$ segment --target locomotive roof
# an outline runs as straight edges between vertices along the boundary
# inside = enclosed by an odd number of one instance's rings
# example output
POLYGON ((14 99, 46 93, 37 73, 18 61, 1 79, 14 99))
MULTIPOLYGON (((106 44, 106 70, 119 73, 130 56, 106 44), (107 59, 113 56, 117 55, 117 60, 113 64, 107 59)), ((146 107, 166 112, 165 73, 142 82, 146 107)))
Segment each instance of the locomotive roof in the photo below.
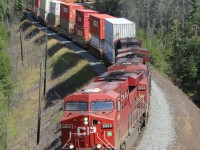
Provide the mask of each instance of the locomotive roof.
MULTIPOLYGON (((145 71, 147 70, 147 66, 143 64, 142 63, 129 61, 128 60, 129 59, 125 59, 123 60, 127 60, 127 61, 124 61, 122 60, 113 65, 108 68, 108 71, 112 71, 121 70, 123 69, 124 71, 135 72, 142 70, 146 70, 145 71)), ((131 58, 130 60, 132 60, 131 58)))
POLYGON ((106 82, 93 82, 85 87, 81 90, 76 93, 87 93, 86 90, 90 91, 88 90, 91 89, 91 92, 87 92, 89 93, 103 93, 101 92, 105 93, 105 91, 113 90, 119 86, 118 82, 113 82, 109 83, 105 81, 106 82), (96 89, 96 91, 94 90, 94 92, 92 92, 92 88, 93 89, 96 89))

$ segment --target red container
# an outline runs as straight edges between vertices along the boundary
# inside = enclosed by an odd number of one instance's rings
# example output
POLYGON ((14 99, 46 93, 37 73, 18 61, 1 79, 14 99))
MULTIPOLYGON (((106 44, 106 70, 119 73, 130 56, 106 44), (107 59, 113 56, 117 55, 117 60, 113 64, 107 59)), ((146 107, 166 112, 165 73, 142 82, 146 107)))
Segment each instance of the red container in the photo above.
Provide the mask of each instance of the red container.
POLYGON ((76 25, 77 25, 84 28, 89 28, 89 16, 93 14, 98 14, 98 12, 93 10, 87 9, 80 9, 82 10, 79 9, 77 10, 76 11, 76 25))
POLYGON ((34 0, 34 5, 36 8, 40 8, 40 0, 34 0))
POLYGON ((104 33, 105 27, 104 22, 106 18, 116 18, 107 14, 92 14, 92 16, 91 14, 89 18, 90 22, 90 30, 91 34, 102 40, 104 40, 105 36, 104 33))
POLYGON ((84 9, 84 7, 80 5, 71 3, 61 3, 60 8, 60 14, 61 18, 65 18, 66 20, 71 22, 71 21, 75 22, 76 14, 76 9, 84 9))
POLYGON ((77 35, 87 41, 91 39, 91 35, 89 29, 90 28, 83 28, 79 26, 75 25, 74 28, 74 34, 77 35))
POLYGON ((84 9, 84 7, 80 5, 71 3, 62 3, 60 7, 60 15, 61 17, 66 19, 68 21, 74 21, 75 23, 76 13, 76 9, 84 9))

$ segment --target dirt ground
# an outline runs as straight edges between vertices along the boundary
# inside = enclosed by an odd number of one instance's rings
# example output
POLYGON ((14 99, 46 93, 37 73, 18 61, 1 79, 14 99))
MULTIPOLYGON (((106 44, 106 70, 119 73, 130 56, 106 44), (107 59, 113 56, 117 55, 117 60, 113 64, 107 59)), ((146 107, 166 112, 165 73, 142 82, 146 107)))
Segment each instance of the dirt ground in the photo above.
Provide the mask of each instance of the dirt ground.
POLYGON ((165 93, 167 99, 169 103, 171 110, 171 114, 174 118, 175 122, 174 121, 176 133, 176 140, 173 145, 170 146, 169 149, 186 150, 199 150, 200 148, 200 110, 188 97, 185 93, 184 93, 177 87, 168 79, 155 70, 153 68, 152 71, 152 78, 156 83, 165 93))

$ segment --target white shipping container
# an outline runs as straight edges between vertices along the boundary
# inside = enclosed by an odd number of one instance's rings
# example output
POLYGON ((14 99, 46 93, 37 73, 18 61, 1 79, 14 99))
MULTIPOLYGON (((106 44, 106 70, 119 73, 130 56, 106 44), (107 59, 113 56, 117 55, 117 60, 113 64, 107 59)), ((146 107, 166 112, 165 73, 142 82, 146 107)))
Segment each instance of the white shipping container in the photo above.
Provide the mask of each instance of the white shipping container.
POLYGON ((114 43, 117 39, 122 38, 131 37, 135 37, 136 31, 135 23, 128 20, 124 18, 109 18, 105 19, 105 41, 109 44, 114 48, 114 43))
POLYGON ((58 16, 60 15, 60 2, 58 1, 51 1, 50 4, 50 13, 55 15, 58 16))
POLYGON ((60 0, 40 0, 40 9, 47 13, 51 12, 50 11, 50 3, 51 1, 55 1, 55 2, 60 0))
POLYGON ((104 47, 104 41, 99 39, 99 38, 96 37, 92 35, 91 38, 91 45, 95 48, 103 49, 104 47))
POLYGON ((115 63, 115 50, 110 44, 105 41, 104 42, 104 54, 107 60, 111 62, 111 63, 115 63))
POLYGON ((50 5, 50 1, 52 0, 40 0, 40 9, 44 11, 45 13, 49 13, 50 5))

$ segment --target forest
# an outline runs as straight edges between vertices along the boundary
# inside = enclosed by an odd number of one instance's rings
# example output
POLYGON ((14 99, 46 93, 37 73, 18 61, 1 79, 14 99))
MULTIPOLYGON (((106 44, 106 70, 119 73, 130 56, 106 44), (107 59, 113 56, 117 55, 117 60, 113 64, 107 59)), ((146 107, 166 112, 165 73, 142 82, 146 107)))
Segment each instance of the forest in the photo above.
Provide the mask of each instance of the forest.
POLYGON ((128 18, 136 23, 137 36, 143 40, 143 46, 149 49, 151 53, 151 63, 163 73, 169 76, 173 83, 185 92, 193 101, 196 105, 200 107, 200 39, 200 0, 175 0, 177 1, 169 0, 168 1, 162 0, 96 0, 95 8, 103 13, 107 13, 111 14, 115 16, 128 18))

